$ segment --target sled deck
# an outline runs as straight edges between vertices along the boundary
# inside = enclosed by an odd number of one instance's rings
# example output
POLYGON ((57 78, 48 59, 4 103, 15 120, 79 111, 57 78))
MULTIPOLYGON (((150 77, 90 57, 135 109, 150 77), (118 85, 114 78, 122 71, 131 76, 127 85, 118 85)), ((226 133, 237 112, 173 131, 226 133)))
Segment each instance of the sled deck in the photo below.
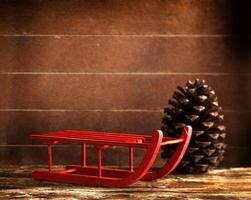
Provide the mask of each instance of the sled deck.
POLYGON ((189 126, 184 127, 180 138, 163 137, 163 134, 161 130, 155 130, 152 136, 117 133, 100 132, 84 131, 70 130, 51 132, 44 134, 32 134, 30 138, 37 140, 42 140, 48 147, 48 171, 35 171, 32 173, 32 177, 37 180, 41 180, 57 182, 80 184, 96 186, 117 187, 121 187, 129 185, 139 180, 153 180, 165 176, 175 169, 175 168, 181 160, 188 146, 192 132, 192 128, 189 126), (82 161, 81 165, 69 165, 63 170, 53 170, 52 153, 52 146, 60 143, 76 143, 82 145, 82 161), (102 166, 102 149, 111 148, 115 146, 127 147, 129 151, 129 165, 128 169, 122 168, 110 168, 102 166), (165 163, 163 167, 159 168, 150 169, 154 162, 159 152, 161 146, 165 145, 176 144, 178 144, 175 152, 169 160, 165 163), (91 166, 86 163, 86 145, 93 145, 97 152, 97 166, 91 166), (134 148, 141 148, 146 149, 146 153, 142 161, 137 168, 134 168, 134 148))

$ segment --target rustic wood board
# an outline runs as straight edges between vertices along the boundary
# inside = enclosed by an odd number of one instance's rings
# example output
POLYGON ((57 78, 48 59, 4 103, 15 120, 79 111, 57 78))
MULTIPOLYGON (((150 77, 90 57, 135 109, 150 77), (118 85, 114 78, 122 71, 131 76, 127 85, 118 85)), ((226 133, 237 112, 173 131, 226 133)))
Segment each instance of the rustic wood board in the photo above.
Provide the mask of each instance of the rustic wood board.
MULTIPOLYGON (((29 166, 1 166, 0 171, 0 199, 14 199, 18 198, 27 199, 96 199, 173 199, 251 199, 251 168, 234 168, 213 170, 206 174, 198 175, 188 175, 176 174, 170 175, 165 178, 150 182, 137 182, 136 184, 123 188, 114 188, 88 187, 80 185, 63 184, 35 181, 31 179, 31 173, 34 169, 46 167, 44 166, 29 166)), ((60 166, 56 166, 56 168, 60 168, 60 166)))

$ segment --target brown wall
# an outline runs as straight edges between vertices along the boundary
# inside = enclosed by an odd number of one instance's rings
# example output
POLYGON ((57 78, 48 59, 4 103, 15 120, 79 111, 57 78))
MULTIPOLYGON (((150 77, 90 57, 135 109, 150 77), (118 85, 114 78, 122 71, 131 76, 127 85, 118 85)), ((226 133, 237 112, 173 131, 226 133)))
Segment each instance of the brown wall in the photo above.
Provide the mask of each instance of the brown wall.
MULTIPOLYGON (((224 166, 251 165, 250 153, 251 137, 248 130, 251 126, 251 111, 250 46, 249 34, 239 38, 239 34, 250 31, 249 15, 245 14, 248 5, 225 0, 158 0, 120 1, 116 0, 102 1, 66 1, 32 0, 27 1, 1 1, 0 6, 0 118, 0 163, 14 163, 23 164, 44 162, 46 158, 45 147, 28 139, 30 133, 40 133, 52 130, 69 129, 127 132, 148 132, 161 126, 162 112, 177 85, 183 85, 189 79, 197 78, 205 79, 216 91, 224 111, 228 133, 227 141, 229 145, 224 166)), ((75 161, 79 160, 79 154, 69 147, 62 145, 56 148, 59 153, 55 159, 56 163, 61 163, 67 160, 75 161)), ((120 164, 125 161, 116 153, 106 161, 115 160, 120 164)), ((89 160, 95 160, 90 156, 89 160)))

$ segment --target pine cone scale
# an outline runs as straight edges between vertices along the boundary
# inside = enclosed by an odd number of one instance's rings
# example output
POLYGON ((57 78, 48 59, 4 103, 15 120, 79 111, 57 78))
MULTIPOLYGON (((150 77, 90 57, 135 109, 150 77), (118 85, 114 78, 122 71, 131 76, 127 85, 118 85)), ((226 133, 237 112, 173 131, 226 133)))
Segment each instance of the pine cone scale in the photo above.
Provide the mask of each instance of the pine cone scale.
MULTIPOLYGON (((189 80, 184 87, 178 86, 177 89, 174 93, 172 98, 169 102, 169 107, 164 110, 165 116, 162 121, 163 126, 162 130, 165 136, 177 137, 181 136, 182 128, 187 125, 191 125, 193 129, 192 138, 186 153, 179 166, 178 165, 178 170, 190 173, 203 173, 219 165, 224 156, 227 145, 225 144, 226 132, 226 128, 223 124, 224 116, 222 113, 222 109, 219 105, 218 99, 214 90, 206 84, 205 80, 194 79, 196 80, 189 80)), ((166 159, 170 158, 176 147, 174 146, 162 147, 162 157, 166 159)))

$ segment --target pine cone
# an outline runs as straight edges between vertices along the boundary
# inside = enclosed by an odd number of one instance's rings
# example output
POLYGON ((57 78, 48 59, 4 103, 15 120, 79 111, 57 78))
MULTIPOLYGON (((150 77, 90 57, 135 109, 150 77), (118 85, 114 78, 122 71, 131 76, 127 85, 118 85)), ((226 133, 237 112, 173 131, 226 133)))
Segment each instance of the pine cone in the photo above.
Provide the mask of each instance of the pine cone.
MULTIPOLYGON (((179 86, 177 91, 175 91, 169 103, 169 107, 164 109, 165 116, 162 120, 163 127, 161 128, 165 136, 174 137, 178 137, 181 135, 182 129, 185 125, 190 125, 193 129, 192 138, 186 153, 178 167, 177 166, 178 171, 189 173, 203 173, 208 171, 208 169, 218 166, 222 160, 225 152, 226 147, 225 140, 226 134, 225 132, 226 128, 223 124, 223 119, 222 108, 219 106, 217 98, 214 91, 202 80, 197 79, 193 81, 189 80, 184 88, 179 86)), ((175 150, 176 144, 171 146, 166 146, 162 147, 162 152, 161 154, 162 158, 169 159, 175 150)))

